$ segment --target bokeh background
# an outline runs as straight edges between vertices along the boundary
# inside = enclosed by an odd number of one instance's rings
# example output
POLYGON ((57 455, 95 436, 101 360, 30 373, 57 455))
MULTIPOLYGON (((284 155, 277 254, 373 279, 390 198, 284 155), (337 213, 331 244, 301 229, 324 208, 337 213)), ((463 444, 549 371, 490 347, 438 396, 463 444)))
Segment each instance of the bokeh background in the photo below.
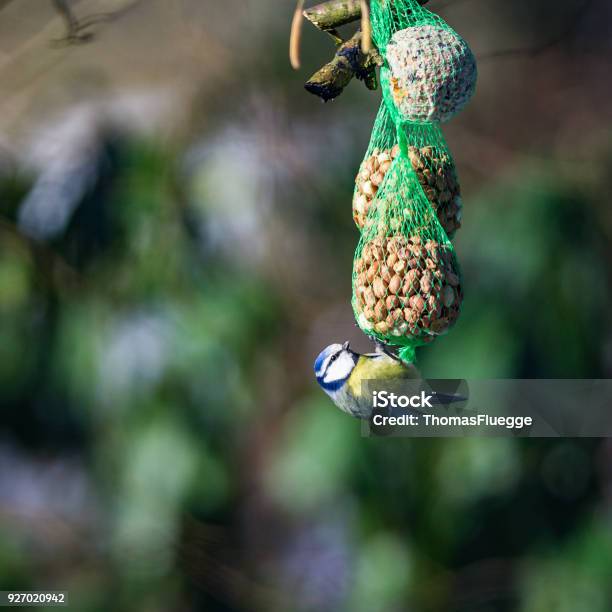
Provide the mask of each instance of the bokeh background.
MULTIPOLYGON (((293 4, 290 0, 82 0, 69 3, 83 28, 69 41, 60 1, 0 0, 0 589, 62 589, 70 592, 71 608, 80 611, 445 611, 604 612, 612 609, 612 444, 605 440, 441 439, 364 439, 358 422, 337 411, 315 384, 311 362, 324 345, 349 338, 358 349, 369 348, 354 323, 349 303, 352 259, 358 236, 351 218, 352 183, 368 141, 380 96, 353 82, 338 100, 325 105, 303 90, 303 82, 334 53, 331 39, 305 24, 302 72, 291 72, 286 55, 293 4)), ((419 352, 420 367, 429 378, 608 378, 612 373, 612 80, 612 5, 604 0, 432 0, 431 4, 471 43, 480 61, 479 89, 472 105, 445 128, 463 186, 465 213, 455 244, 465 272, 465 309, 453 333, 419 352)))

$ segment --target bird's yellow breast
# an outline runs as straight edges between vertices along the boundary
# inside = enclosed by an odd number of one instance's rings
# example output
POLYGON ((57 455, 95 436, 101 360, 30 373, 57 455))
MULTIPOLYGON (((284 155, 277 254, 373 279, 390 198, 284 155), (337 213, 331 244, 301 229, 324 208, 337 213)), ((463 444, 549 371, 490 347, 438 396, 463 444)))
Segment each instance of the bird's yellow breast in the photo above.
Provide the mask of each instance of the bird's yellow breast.
POLYGON ((414 366, 405 366, 400 362, 384 354, 380 355, 361 355, 347 382, 349 388, 349 392, 355 397, 360 397, 362 393, 362 382, 368 380, 390 381, 393 380, 419 378, 418 372, 414 366))

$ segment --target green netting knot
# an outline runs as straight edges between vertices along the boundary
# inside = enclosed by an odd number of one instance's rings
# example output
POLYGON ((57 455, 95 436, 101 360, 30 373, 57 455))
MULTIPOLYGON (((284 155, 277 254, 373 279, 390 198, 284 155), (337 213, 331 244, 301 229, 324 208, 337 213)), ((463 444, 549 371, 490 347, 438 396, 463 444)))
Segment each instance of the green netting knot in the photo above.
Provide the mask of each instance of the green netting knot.
POLYGON ((414 364, 416 360, 416 355, 414 346, 405 346, 398 351, 398 356, 400 360, 407 364, 414 364))
POLYGON ((408 157, 408 142, 405 129, 402 123, 398 122, 396 125, 397 136, 398 144, 400 149, 400 153, 405 157, 408 157))

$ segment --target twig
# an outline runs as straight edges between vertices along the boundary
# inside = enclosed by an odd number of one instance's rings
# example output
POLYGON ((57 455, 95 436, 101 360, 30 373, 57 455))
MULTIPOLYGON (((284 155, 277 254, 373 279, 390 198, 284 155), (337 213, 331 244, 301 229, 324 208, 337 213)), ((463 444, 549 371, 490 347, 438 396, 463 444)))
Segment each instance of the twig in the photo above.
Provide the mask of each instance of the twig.
POLYGON ((91 35, 82 32, 82 25, 75 16, 72 11, 67 0, 52 0, 52 3, 55 9, 65 21, 66 25, 67 33, 64 40, 69 43, 79 43, 84 42, 90 39, 91 35))
POLYGON ((79 19, 76 17, 71 8, 68 0, 51 0, 53 7, 66 24, 66 37, 54 42, 62 44, 71 44, 89 42, 94 36, 93 28, 98 25, 115 21, 137 6, 143 0, 128 0, 115 7, 112 11, 97 13, 79 19))
MULTIPOLYGON (((320 30, 328 32, 344 25, 360 20, 362 16, 362 4, 363 0, 328 0, 328 1, 305 10, 304 11, 304 17, 320 30)), ((419 0, 420 5, 426 4, 429 0, 419 0)))
POLYGON ((296 70, 300 68, 300 51, 302 22, 302 12, 304 0, 298 0, 292 21, 290 37, 290 44, 289 53, 291 66, 296 70))
POLYGON ((372 40, 370 16, 369 4, 368 0, 361 0, 361 29, 362 33, 361 42, 361 47, 362 53, 367 54, 371 51, 372 45, 372 40))
POLYGON ((319 70, 309 79, 305 86, 306 90, 326 101, 333 99, 341 94, 353 77, 363 80, 369 89, 376 89, 377 85, 375 68, 383 62, 380 55, 374 50, 365 55, 361 49, 361 32, 358 31, 347 41, 338 47, 334 59, 319 70))
MULTIPOLYGON (((334 58, 311 77, 305 86, 308 91, 320 97, 326 102, 339 96, 354 76, 364 81, 368 89, 375 90, 377 86, 375 67, 382 64, 380 56, 372 44, 369 11, 369 2, 365 0, 328 0, 328 1, 303 11, 303 15, 316 27, 332 36, 338 47, 334 58), (361 19, 362 23, 361 30, 347 41, 343 41, 336 28, 361 19), (355 46, 355 40, 359 41, 360 49, 355 46)), ((303 0, 299 0, 293 19, 290 46, 290 60, 294 68, 299 67, 299 47, 301 28, 301 21, 297 14, 303 5, 303 0)), ((429 0, 417 0, 421 5, 426 4, 429 0)))
POLYGON ((343 25, 359 20, 361 17, 361 0, 331 0, 305 10, 303 14, 314 26, 323 31, 327 31, 334 30, 343 25))

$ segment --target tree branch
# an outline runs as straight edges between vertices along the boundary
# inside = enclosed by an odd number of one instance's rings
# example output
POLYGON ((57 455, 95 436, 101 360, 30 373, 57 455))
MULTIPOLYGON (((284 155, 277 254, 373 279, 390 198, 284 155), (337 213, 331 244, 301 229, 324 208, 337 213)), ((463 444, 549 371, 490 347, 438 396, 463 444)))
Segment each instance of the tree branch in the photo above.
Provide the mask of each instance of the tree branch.
POLYGON ((333 30, 343 25, 359 20, 361 16, 360 0, 332 0, 304 10, 303 14, 314 26, 323 31, 333 30))
POLYGON ((368 89, 377 89, 377 83, 375 70, 376 66, 382 64, 382 59, 376 50, 372 50, 370 53, 364 54, 361 49, 361 32, 357 31, 350 39, 339 46, 333 60, 324 66, 311 77, 305 85, 306 90, 326 101, 333 99, 340 95, 354 76, 364 81, 368 89))
MULTIPOLYGON (((314 26, 323 31, 328 31, 333 30, 343 25, 357 21, 361 18, 361 0, 330 0, 305 10, 303 14, 314 26)), ((418 0, 421 5, 426 4, 429 0, 418 0)))
MULTIPOLYGON (((306 90, 327 101, 339 96, 354 76, 363 81, 370 90, 377 89, 376 66, 383 63, 377 50, 371 45, 371 38, 366 31, 366 41, 360 30, 348 40, 343 42, 336 28, 362 19, 362 8, 363 0, 328 0, 328 1, 303 11, 303 15, 317 28, 331 35, 338 46, 336 53, 333 59, 314 74, 305 85, 306 90)), ((292 53, 292 64, 295 68, 300 63, 293 60, 299 43, 299 36, 296 32, 295 18, 291 38, 296 42, 291 45, 292 53)), ((429 0, 417 0, 421 5, 426 4, 429 0)))

